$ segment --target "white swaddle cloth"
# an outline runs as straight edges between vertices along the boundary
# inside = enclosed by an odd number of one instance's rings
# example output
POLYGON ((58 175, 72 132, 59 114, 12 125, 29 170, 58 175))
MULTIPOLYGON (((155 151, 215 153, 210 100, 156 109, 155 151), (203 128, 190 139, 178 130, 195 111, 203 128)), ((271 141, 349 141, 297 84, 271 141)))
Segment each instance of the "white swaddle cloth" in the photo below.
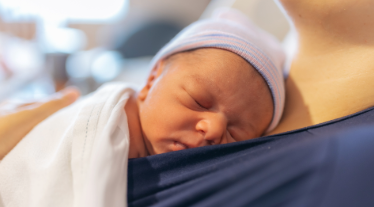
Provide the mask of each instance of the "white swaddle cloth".
POLYGON ((93 207, 98 206, 127 206, 127 168, 129 144, 129 134, 127 120, 124 107, 129 97, 134 91, 127 85, 122 83, 112 84, 104 86, 94 93, 51 116, 32 130, 0 163, 0 206, 46 207, 87 206, 93 207))

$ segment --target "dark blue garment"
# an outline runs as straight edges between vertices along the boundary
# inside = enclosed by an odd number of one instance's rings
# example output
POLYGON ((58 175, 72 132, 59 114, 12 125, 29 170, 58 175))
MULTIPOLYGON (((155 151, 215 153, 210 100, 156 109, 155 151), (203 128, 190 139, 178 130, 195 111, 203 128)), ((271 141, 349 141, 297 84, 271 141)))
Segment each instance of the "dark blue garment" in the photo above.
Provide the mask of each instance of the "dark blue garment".
POLYGON ((207 207, 212 206, 254 206, 327 207, 374 206, 374 107, 352 115, 317 125, 280 134, 235 143, 197 148, 130 160, 128 170, 128 200, 129 206, 197 206, 207 207))

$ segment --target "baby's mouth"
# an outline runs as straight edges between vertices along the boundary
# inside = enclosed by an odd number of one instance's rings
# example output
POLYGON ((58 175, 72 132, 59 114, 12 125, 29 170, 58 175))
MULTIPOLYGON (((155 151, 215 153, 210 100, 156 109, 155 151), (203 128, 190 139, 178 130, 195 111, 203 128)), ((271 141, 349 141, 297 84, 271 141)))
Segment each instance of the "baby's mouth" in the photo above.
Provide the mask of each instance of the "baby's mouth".
POLYGON ((176 141, 173 142, 172 150, 175 151, 183 150, 188 148, 188 147, 180 142, 176 141))

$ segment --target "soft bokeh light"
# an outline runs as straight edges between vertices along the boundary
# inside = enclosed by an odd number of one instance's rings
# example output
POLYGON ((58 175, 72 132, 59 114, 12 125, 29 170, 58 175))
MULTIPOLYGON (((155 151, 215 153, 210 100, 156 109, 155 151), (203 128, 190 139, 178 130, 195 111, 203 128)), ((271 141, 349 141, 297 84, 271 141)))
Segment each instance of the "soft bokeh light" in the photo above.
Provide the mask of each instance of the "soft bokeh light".
POLYGON ((70 56, 67 60, 66 65, 66 70, 68 74, 71 78, 80 79, 82 79, 90 77, 91 73, 91 66, 92 60, 94 56, 95 51, 83 51, 74 54, 70 56))
POLYGON ((109 81, 117 77, 121 70, 122 66, 122 58, 120 54, 116 52, 112 51, 106 51, 97 55, 95 59, 92 64, 92 70, 91 68, 92 75, 95 80, 100 83, 109 81))
POLYGON ((18 40, 0 42, 2 47, 1 50, 2 56, 6 61, 7 65, 11 68, 14 73, 21 73, 24 75, 35 73, 35 71, 39 70, 43 63, 43 60, 41 56, 38 52, 37 45, 26 41, 17 39, 18 40))
POLYGON ((12 10, 11 13, 16 16, 19 14, 37 15, 46 18, 57 16, 62 18, 85 21, 107 21, 117 17, 126 11, 128 4, 127 0, 0 0, 0 3, 5 10, 12 10))

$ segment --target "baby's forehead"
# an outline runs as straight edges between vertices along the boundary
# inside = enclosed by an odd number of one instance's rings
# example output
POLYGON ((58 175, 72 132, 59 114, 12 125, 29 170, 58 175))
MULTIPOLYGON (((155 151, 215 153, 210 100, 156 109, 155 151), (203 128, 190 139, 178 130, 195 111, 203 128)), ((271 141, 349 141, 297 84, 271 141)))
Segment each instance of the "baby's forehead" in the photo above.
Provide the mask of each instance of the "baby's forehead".
POLYGON ((194 69, 203 70, 213 72, 226 72, 225 68, 230 69, 230 73, 240 73, 244 74, 249 72, 253 72, 254 70, 253 66, 239 55, 230 51, 222 49, 216 48, 200 48, 198 49, 177 53, 176 53, 166 58, 167 63, 177 66, 183 65, 190 66, 194 69), (218 71, 211 71, 216 70, 218 71))
POLYGON ((166 59, 167 63, 169 67, 186 76, 191 76, 199 81, 204 81, 210 83, 213 81, 219 81, 224 84, 233 79, 238 79, 236 83, 240 85, 256 78, 264 79, 251 64, 240 56, 230 51, 216 48, 201 48, 199 49, 174 54, 166 59))
POLYGON ((187 82, 192 82, 193 84, 197 84, 206 90, 227 96, 235 92, 241 92, 243 96, 248 92, 248 88, 258 87, 260 85, 263 87, 267 87, 266 83, 262 85, 258 82, 264 82, 263 77, 255 70, 251 64, 238 55, 229 51, 215 48, 203 48, 195 50, 176 54, 168 59, 171 62, 169 66, 171 70, 187 82))

